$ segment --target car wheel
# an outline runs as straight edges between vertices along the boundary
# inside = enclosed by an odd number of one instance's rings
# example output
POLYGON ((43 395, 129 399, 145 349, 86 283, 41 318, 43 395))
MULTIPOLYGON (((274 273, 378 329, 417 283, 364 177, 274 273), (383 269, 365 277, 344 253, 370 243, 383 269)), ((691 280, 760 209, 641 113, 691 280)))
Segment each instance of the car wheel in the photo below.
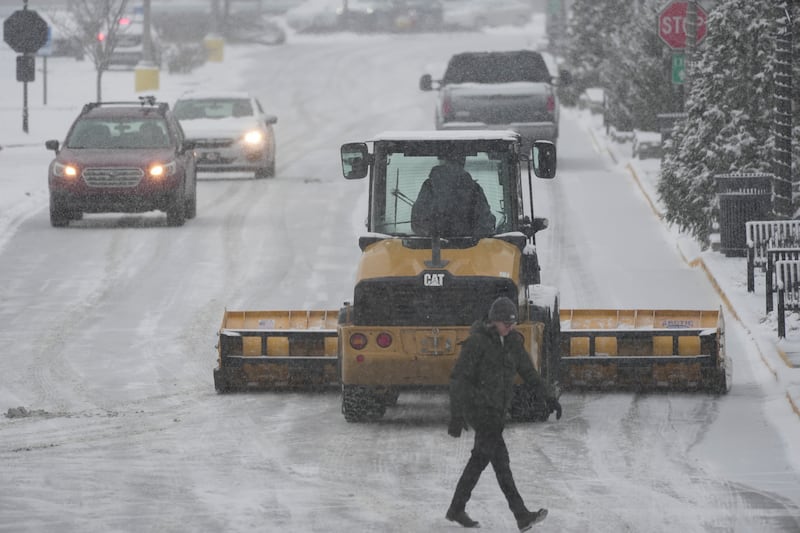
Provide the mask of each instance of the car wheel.
POLYGON ((169 226, 178 227, 184 225, 186 218, 186 206, 187 202, 183 194, 176 193, 174 198, 172 199, 171 204, 166 210, 167 218, 167 225, 169 226))
POLYGON ((50 222, 53 227, 67 227, 71 218, 69 210, 64 203, 51 197, 50 202, 50 222))
POLYGON ((273 158, 266 166, 256 169, 255 174, 255 179, 261 179, 270 177, 274 177, 275 173, 275 159, 273 158))
POLYGON ((195 186, 190 197, 186 199, 185 218, 192 219, 196 217, 197 207, 197 194, 196 183, 195 186))

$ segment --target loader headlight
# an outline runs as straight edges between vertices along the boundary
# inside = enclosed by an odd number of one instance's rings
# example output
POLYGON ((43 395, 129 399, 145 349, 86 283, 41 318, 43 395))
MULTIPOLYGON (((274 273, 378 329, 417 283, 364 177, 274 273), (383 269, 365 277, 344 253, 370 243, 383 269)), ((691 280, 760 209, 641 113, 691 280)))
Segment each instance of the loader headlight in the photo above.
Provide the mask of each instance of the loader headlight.
POLYGON ((162 179, 169 176, 173 175, 177 170, 177 163, 174 161, 167 163, 155 163, 151 165, 148 169, 148 176, 154 179, 162 179))
POLYGON ((252 130, 245 133, 243 137, 245 144, 252 146, 256 146, 260 145, 265 141, 265 137, 262 131, 258 130, 252 130))
POLYGON ((54 176, 61 178, 69 179, 73 179, 77 177, 79 173, 77 166, 69 164, 63 164, 56 162, 53 167, 53 172, 54 176))
POLYGON ((350 336, 349 342, 351 347, 356 350, 361 350, 365 348, 368 341, 366 335, 359 333, 355 333, 350 336))

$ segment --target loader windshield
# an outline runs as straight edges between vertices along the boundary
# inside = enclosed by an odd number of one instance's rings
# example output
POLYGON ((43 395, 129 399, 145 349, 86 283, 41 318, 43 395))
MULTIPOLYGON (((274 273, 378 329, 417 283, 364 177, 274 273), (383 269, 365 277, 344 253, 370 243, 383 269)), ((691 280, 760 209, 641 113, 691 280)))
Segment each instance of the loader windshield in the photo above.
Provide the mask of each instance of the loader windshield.
POLYGON ((508 143, 499 141, 470 141, 469 146, 462 143, 425 141, 383 141, 375 145, 375 156, 372 209, 370 215, 370 230, 379 233, 401 236, 430 236, 431 232, 422 229, 420 223, 412 224, 412 213, 417 216, 414 206, 426 194, 430 197, 428 201, 444 208, 459 210, 473 219, 473 226, 443 225, 437 228, 441 237, 482 236, 513 230, 516 226, 514 214, 521 204, 517 189, 519 170, 516 154, 512 152, 508 143), (430 185, 437 176, 437 169, 445 168, 447 155, 458 152, 463 155, 463 170, 468 174, 444 188, 430 185), (472 199, 473 188, 485 197, 485 201, 472 199), (484 201, 488 208, 480 207, 484 201))

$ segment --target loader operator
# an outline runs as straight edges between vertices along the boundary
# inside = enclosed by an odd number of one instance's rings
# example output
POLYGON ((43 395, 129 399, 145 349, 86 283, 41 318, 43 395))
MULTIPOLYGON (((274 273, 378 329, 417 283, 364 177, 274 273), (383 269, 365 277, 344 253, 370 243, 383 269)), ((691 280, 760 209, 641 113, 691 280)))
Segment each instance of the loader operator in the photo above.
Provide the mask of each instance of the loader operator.
POLYGON ((450 393, 451 417, 447 433, 453 437, 460 437, 462 430, 472 427, 475 431, 474 443, 470 457, 457 484, 446 518, 467 528, 479 527, 479 523, 468 516, 465 507, 484 469, 491 463, 499 485, 516 520, 520 531, 526 531, 547 516, 547 510, 529 511, 517 489, 511 472, 509 454, 503 436, 505 416, 510 406, 514 379, 518 372, 528 387, 533 387, 536 399, 542 403, 544 412, 556 414, 556 418, 560 420, 562 411, 555 392, 543 380, 533 365, 524 345, 524 337, 513 329, 517 321, 517 307, 508 297, 499 297, 492 303, 487 318, 474 323, 469 336, 462 344, 461 352, 451 374, 450 393))
POLYGON ((418 235, 451 237, 456 236, 485 236, 494 234, 495 219, 482 188, 464 168, 466 155, 451 152, 440 158, 440 163, 432 168, 427 179, 423 183, 411 212, 411 224, 413 232, 418 235))

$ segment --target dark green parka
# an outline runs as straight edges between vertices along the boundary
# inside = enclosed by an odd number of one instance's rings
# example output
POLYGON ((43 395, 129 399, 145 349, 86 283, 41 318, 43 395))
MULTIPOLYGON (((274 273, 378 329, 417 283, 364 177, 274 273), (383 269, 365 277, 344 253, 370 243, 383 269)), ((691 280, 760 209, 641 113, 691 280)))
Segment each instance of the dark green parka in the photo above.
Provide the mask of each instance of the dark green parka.
POLYGON ((463 341, 460 354, 451 374, 450 383, 450 398, 451 420, 465 421, 472 427, 476 428, 501 425, 511 405, 515 375, 519 374, 527 385, 535 391, 536 397, 544 401, 553 396, 551 389, 536 370, 524 345, 524 337, 518 331, 512 331, 502 340, 496 329, 489 323, 481 320, 474 323, 471 328, 469 337, 463 341))

